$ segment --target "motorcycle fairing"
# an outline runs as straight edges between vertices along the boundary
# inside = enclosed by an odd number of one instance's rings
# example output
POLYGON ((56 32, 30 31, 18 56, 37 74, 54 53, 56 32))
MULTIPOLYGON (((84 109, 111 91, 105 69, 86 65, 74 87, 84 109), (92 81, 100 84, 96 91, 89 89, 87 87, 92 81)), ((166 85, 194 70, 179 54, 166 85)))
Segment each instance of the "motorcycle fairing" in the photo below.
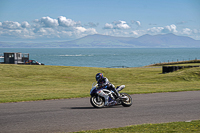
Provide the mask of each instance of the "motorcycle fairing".
POLYGON ((118 92, 125 88, 125 85, 120 85, 122 86, 118 86, 116 89, 118 92))

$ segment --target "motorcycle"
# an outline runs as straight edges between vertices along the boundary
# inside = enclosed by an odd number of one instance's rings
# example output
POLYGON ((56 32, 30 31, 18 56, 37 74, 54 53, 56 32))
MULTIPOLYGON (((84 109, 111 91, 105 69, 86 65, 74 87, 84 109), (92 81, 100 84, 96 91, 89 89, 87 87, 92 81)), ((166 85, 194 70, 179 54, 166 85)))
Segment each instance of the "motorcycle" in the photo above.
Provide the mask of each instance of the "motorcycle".
MULTIPOLYGON (((105 98, 101 96, 98 95, 97 92, 103 90, 103 92, 109 96, 108 101, 109 102, 108 106, 122 105, 122 106, 126 107, 130 107, 132 104, 132 99, 130 95, 126 93, 120 93, 121 97, 120 99, 118 98, 116 93, 114 91, 106 89, 108 87, 106 86, 103 88, 98 88, 98 84, 94 83, 93 82, 92 89, 90 91, 90 96, 91 94, 90 101, 91 105, 96 108, 101 108, 106 106, 105 103, 105 98)), ((118 86, 116 89, 118 92, 125 88, 125 85, 120 85, 122 86, 118 86)))

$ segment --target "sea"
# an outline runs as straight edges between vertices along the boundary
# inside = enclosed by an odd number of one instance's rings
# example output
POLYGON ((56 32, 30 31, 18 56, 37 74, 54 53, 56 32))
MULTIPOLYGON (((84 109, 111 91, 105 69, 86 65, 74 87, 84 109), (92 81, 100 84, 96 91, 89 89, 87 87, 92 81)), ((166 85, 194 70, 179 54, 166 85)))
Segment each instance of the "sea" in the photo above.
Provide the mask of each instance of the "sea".
MULTIPOLYGON (((46 65, 61 66, 71 66, 92 67, 115 68, 126 67, 141 67, 157 63, 169 62, 184 61, 189 60, 200 59, 200 48, 0 48, 0 54, 7 52, 14 52, 29 53, 29 58, 37 61, 46 65)), ((0 58, 0 62, 4 59, 0 58)))

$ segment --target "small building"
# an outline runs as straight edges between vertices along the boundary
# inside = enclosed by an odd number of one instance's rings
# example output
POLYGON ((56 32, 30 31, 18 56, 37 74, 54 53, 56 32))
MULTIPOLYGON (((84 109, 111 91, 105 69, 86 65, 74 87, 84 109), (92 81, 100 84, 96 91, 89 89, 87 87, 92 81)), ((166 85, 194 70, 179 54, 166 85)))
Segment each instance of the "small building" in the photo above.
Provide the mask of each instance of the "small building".
POLYGON ((27 53, 21 53, 17 52, 19 53, 4 53, 4 63, 7 64, 22 64, 29 60, 29 54, 27 53))
POLYGON ((4 63, 4 58, 3 53, 0 53, 0 64, 3 63, 4 63))

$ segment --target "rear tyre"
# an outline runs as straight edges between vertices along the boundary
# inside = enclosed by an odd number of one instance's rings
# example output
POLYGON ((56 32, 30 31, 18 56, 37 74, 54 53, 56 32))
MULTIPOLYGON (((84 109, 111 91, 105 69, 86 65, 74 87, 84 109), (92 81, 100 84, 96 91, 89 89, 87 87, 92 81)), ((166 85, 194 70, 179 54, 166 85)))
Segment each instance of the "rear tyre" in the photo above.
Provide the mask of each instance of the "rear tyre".
POLYGON ((99 97, 99 99, 97 99, 97 96, 92 96, 90 99, 90 103, 91 103, 93 107, 97 108, 101 108, 104 107, 104 101, 102 97, 99 97))
POLYGON ((127 97, 127 99, 125 100, 121 100, 122 104, 122 106, 126 107, 130 107, 132 104, 132 99, 130 95, 126 93, 121 93, 122 98, 123 97, 127 97))

